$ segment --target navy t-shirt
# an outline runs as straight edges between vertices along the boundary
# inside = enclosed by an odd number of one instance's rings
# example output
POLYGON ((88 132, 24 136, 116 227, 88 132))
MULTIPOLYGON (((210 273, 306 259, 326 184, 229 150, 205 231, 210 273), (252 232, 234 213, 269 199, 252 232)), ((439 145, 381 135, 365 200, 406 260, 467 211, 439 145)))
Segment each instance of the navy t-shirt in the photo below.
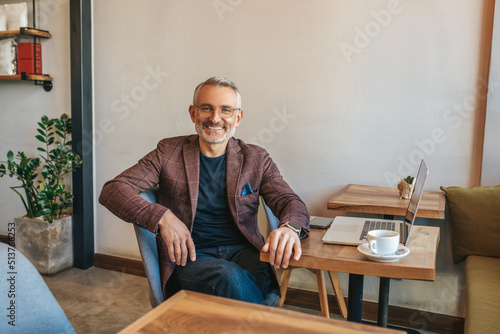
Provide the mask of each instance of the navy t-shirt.
POLYGON ((238 229, 230 213, 227 196, 226 179, 226 154, 213 158, 207 157, 200 153, 200 164, 199 191, 198 200, 192 235, 196 248, 203 248, 228 245, 233 245, 247 243, 246 239, 238 229))

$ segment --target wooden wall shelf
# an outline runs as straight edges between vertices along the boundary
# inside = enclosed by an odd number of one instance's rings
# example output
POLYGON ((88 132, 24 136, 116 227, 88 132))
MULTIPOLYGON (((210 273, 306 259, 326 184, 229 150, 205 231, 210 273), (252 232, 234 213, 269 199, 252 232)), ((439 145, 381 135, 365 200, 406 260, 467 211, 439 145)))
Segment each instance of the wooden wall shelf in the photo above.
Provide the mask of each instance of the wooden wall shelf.
POLYGON ((39 81, 51 81, 53 80, 51 76, 50 75, 40 74, 26 74, 22 75, 0 75, 0 80, 20 80, 39 81))
MULTIPOLYGON (((48 92, 52 89, 52 83, 53 79, 50 75, 42 74, 32 74, 22 73, 18 75, 0 75, 0 80, 27 81, 32 81, 39 85, 43 85, 44 90, 48 92)), ((37 38, 52 38, 51 34, 47 31, 39 29, 26 27, 23 27, 18 30, 0 31, 0 39, 22 37, 20 36, 34 37, 34 44, 37 38)))
POLYGON ((20 75, 0 75, 0 80, 21 81, 31 81, 38 85, 42 85, 45 91, 50 92, 53 86, 52 82, 53 78, 49 75, 43 74, 31 74, 23 73, 20 75))
POLYGON ((22 36, 32 36, 44 38, 52 38, 51 34, 47 31, 33 28, 26 27, 24 28, 19 29, 21 30, 16 30, 0 31, 0 39, 5 38, 10 38, 22 36))

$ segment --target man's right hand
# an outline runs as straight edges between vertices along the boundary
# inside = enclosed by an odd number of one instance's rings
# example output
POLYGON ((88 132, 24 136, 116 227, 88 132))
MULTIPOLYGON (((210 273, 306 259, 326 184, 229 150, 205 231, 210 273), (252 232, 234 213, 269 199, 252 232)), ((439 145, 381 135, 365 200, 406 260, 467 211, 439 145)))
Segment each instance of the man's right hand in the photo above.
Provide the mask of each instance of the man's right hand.
POLYGON ((181 222, 169 209, 161 218, 158 224, 160 229, 160 233, 168 248, 168 253, 171 261, 179 265, 186 266, 187 261, 188 252, 191 260, 195 262, 196 258, 195 246, 190 233, 185 224, 181 222))

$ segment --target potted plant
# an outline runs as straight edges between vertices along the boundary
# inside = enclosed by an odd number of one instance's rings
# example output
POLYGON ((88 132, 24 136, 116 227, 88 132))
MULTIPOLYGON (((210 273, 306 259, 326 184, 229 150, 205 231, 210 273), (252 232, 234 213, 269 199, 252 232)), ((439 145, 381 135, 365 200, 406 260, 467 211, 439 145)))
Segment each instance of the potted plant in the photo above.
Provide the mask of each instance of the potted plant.
POLYGON ((399 183, 397 187, 399 191, 402 200, 403 199, 410 199, 413 193, 415 182, 415 177, 409 176, 405 177, 407 178, 402 179, 399 183))
POLYGON ((73 203, 73 196, 66 186, 67 179, 65 176, 81 166, 82 162, 80 156, 72 152, 70 138, 72 130, 72 122, 69 116, 64 114, 58 118, 50 119, 44 115, 38 125, 36 139, 43 144, 36 149, 41 152, 39 156, 32 158, 19 151, 16 156, 11 150, 7 154, 7 161, 0 161, 0 177, 7 175, 18 179, 22 184, 11 188, 21 199, 26 211, 25 216, 14 219, 16 228, 15 241, 16 248, 24 254, 35 266, 41 274, 51 275, 73 266, 73 258, 72 219, 70 209, 73 203))

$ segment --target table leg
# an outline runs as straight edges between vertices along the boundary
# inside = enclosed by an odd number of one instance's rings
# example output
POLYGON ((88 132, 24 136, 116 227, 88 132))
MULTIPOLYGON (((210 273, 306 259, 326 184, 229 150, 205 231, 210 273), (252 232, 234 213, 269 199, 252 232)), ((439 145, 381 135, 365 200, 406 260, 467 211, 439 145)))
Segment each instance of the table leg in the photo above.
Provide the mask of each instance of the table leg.
POLYGON ((389 300, 390 278, 380 277, 379 294, 378 310, 377 325, 383 327, 387 327, 388 321, 388 312, 389 300))
POLYGON ((343 318, 347 318, 347 309, 343 295, 340 285, 339 279, 337 273, 337 272, 328 271, 329 276, 332 284, 335 295, 335 296, 340 313, 343 318))
POLYGON ((281 296, 278 303, 278 307, 283 307, 286 296, 289 281, 291 274, 292 268, 288 268, 284 270, 282 274, 282 278, 280 284, 280 288, 281 296))
POLYGON ((317 277, 318 291, 319 296, 322 315, 323 317, 330 318, 329 311, 328 299, 327 294, 325 279, 324 275, 324 271, 322 270, 316 269, 315 273, 317 277))
POLYGON ((363 286, 364 276, 356 274, 349 274, 348 299, 348 305, 347 320, 360 323, 362 319, 362 313, 363 291, 363 286))

